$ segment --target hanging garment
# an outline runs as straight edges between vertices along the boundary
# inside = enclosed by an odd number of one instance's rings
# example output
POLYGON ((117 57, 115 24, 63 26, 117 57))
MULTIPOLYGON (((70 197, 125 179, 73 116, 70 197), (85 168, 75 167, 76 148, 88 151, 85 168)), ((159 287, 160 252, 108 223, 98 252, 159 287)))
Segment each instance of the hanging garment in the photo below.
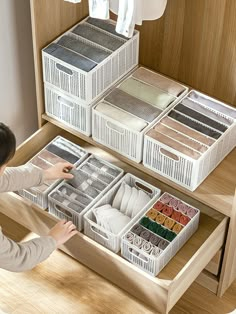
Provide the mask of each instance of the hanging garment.
POLYGON ((90 17, 101 19, 109 19, 109 0, 89 0, 89 13, 90 17))

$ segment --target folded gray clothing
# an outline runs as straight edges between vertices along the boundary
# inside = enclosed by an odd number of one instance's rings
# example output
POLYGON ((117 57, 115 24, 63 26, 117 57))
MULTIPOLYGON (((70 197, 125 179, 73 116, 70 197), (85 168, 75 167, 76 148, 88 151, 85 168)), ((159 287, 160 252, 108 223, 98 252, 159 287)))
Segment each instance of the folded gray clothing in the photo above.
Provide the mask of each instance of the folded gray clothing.
POLYGON ((60 60, 69 64, 86 72, 88 72, 92 70, 97 64, 94 62, 76 53, 57 44, 53 43, 48 46, 48 47, 44 49, 44 53, 45 52, 51 55, 56 58, 60 59, 60 60))
POLYGON ((124 44, 124 41, 120 39, 110 35, 100 30, 92 28, 89 24, 83 23, 74 28, 72 32, 93 42, 99 44, 99 45, 108 49, 112 51, 116 50, 124 44))
POLYGON ((73 178, 68 180, 68 181, 73 187, 77 188, 85 181, 90 177, 85 173, 77 169, 78 170, 74 169, 71 169, 70 172, 74 177, 73 178))
POLYGON ((184 114, 192 118, 209 126, 213 128, 222 132, 225 132, 227 129, 227 127, 208 117, 190 108, 189 108, 184 105, 180 103, 173 109, 184 114))
POLYGON ((108 184, 112 182, 113 180, 113 178, 112 177, 103 175, 98 172, 97 172, 87 164, 82 167, 81 168, 81 169, 89 174, 93 177, 98 179, 108 184))
POLYGON ((158 244, 158 247, 163 250, 167 247, 169 243, 165 240, 163 239, 162 238, 158 244))
POLYGON ((51 196, 52 198, 56 200, 63 205, 71 209, 72 209, 77 212, 79 213, 85 208, 82 205, 72 202, 60 195, 56 192, 54 192, 51 196))
POLYGON ((76 156, 66 150, 63 149, 52 143, 46 146, 46 150, 47 150, 52 153, 73 164, 75 164, 79 159, 80 158, 76 156))
POLYGON ((62 37, 61 37, 57 44, 70 49, 88 58, 97 63, 101 62, 111 54, 112 53, 108 51, 98 47, 90 45, 86 43, 80 39, 75 39, 66 35, 62 37))
POLYGON ((149 239, 149 240, 153 245, 157 246, 161 239, 157 236, 154 234, 152 234, 149 239))
POLYGON ((98 191, 87 183, 88 182, 84 182, 84 184, 80 185, 78 188, 79 190, 83 192, 89 196, 94 199, 99 195, 99 191, 98 191))
POLYGON ((85 22, 95 26, 108 32, 124 39, 127 41, 128 39, 122 35, 116 32, 116 25, 112 24, 111 22, 102 20, 103 19, 98 19, 89 17, 85 22))
POLYGON ((143 228, 140 224, 136 224, 136 226, 135 224, 131 230, 131 231, 137 235, 139 235, 145 230, 147 230, 143 228))
POLYGON ((76 156, 80 156, 81 157, 85 155, 85 151, 84 151, 77 145, 64 140, 63 138, 58 138, 52 143, 63 149, 68 151, 76 156))
POLYGON ((95 166, 105 172, 106 172, 114 177, 117 177, 119 175, 120 171, 117 169, 112 168, 104 164, 95 158, 91 158, 88 160, 88 164, 89 163, 95 166))
POLYGON ((189 127, 198 131, 215 139, 217 139, 222 135, 209 127, 208 129, 208 127, 196 122, 196 121, 189 119, 191 118, 186 117, 179 113, 173 110, 167 115, 174 119, 180 122, 189 127))
POLYGON ((123 110, 132 114, 148 122, 152 122, 153 120, 159 116, 162 111, 159 109, 139 99, 134 97, 127 93, 117 88, 105 97, 105 101, 109 102, 109 103, 114 105, 119 108, 123 109, 123 110))
POLYGON ((69 185, 62 185, 58 190, 62 193, 68 196, 70 199, 75 200, 86 206, 90 204, 91 200, 91 199, 79 191, 77 189, 76 191, 68 186, 69 185))
POLYGON ((222 104, 212 100, 204 97, 200 95, 194 91, 193 91, 189 94, 188 98, 192 99, 207 106, 208 107, 213 109, 223 114, 228 116, 233 119, 236 119, 236 110, 232 108, 232 110, 229 106, 225 106, 222 104))
POLYGON ((212 110, 205 106, 201 105, 193 100, 192 100, 188 98, 184 98, 182 101, 183 105, 184 105, 205 115, 211 118, 228 126, 232 125, 233 122, 228 118, 227 117, 220 114, 215 111, 212 110))

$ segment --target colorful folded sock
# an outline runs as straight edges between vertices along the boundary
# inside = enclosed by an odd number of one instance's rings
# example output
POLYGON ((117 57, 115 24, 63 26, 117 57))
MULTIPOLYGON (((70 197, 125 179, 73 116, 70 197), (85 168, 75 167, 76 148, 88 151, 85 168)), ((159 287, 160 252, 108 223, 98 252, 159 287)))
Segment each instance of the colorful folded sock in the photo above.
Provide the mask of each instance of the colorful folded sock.
POLYGON ((187 216, 183 215, 180 217, 180 223, 183 225, 187 225, 190 220, 191 219, 187 216))
POLYGON ((159 213, 156 218, 156 222, 162 225, 162 223, 163 225, 166 218, 166 216, 165 216, 160 213, 159 213))
POLYGON ((164 205, 162 202, 158 201, 154 204, 153 208, 157 210, 158 211, 162 211, 162 209, 164 205))
POLYGON ((173 211, 173 207, 172 207, 165 205, 162 210, 162 213, 167 216, 170 217, 172 215, 173 211))
POLYGON ((157 210, 153 209, 150 209, 146 214, 146 216, 152 219, 152 220, 156 220, 155 219, 157 216, 157 212, 158 214, 157 210))
POLYGON ((168 229, 165 236, 165 240, 166 239, 171 242, 172 240, 173 242, 174 238, 178 235, 174 232, 169 230, 168 229))
POLYGON ((177 234, 181 233, 180 232, 183 228, 183 226, 177 223, 176 223, 173 228, 172 231, 176 233, 177 234))
POLYGON ((171 230, 173 227, 175 223, 176 222, 172 219, 168 218, 166 218, 164 224, 165 227, 171 230))

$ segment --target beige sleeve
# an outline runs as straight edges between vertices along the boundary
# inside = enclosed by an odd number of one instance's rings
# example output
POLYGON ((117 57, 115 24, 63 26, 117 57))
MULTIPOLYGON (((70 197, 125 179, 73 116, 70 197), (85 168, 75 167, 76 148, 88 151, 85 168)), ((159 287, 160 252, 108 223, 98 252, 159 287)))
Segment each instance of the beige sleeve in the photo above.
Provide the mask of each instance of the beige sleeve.
POLYGON ((17 167, 7 167, 4 172, 2 176, 0 176, 0 193, 3 192, 16 191, 21 189, 28 188, 41 185, 43 182, 43 170, 30 164, 29 164, 17 167))
POLYGON ((10 271, 16 272, 20 272, 29 270, 35 267, 39 263, 43 261, 49 257, 52 252, 56 249, 56 242, 51 236, 47 236, 36 238, 26 242, 21 243, 17 243, 7 237, 3 235, 1 228, 0 229, 0 268, 10 271))

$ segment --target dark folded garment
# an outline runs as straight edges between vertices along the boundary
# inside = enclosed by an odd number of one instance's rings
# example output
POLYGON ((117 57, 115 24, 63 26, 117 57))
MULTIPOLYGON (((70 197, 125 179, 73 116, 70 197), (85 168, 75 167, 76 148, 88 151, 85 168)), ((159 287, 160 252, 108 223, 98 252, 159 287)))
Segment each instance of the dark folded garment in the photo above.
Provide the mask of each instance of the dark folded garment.
POLYGON ((92 46, 86 43, 80 39, 75 39, 67 35, 62 37, 61 37, 57 44, 70 49, 88 58, 97 63, 101 62, 111 54, 112 53, 107 51, 101 48, 95 47, 97 46, 92 46))
POLYGON ((124 39, 127 41, 128 39, 122 35, 116 32, 115 27, 116 29, 116 25, 111 23, 112 22, 101 20, 103 19, 98 19, 89 17, 86 21, 88 23, 95 26, 108 32, 124 39))
POLYGON ((67 151, 60 148, 58 146, 51 143, 46 147, 46 151, 47 150, 56 155, 69 162, 73 164, 75 164, 79 159, 78 157, 72 154, 67 151))
POLYGON ((174 110, 175 110, 184 114, 190 117, 207 125, 213 128, 222 132, 225 132, 227 129, 227 127, 208 117, 192 109, 187 107, 181 103, 176 106, 175 106, 174 110))
POLYGON ((44 49, 44 53, 45 52, 51 55, 56 58, 84 71, 87 72, 91 71, 97 64, 94 62, 76 53, 57 44, 53 43, 48 46, 48 47, 44 49))
POLYGON ((112 51, 116 50, 124 44, 124 41, 120 39, 110 35, 102 31, 92 28, 89 24, 83 23, 74 28, 72 32, 95 43, 99 44, 99 45, 108 49, 112 51))
POLYGON ((153 120, 159 116, 162 111, 159 109, 141 100, 136 98, 121 90, 117 88, 116 87, 109 95, 105 97, 105 101, 109 102, 111 104, 115 105, 115 106, 124 110, 148 122, 152 122, 153 120))
POLYGON ((194 129, 198 131, 215 139, 218 139, 221 135, 221 133, 219 133, 216 131, 192 120, 186 117, 179 113, 172 110, 168 115, 172 118, 188 126, 193 129, 194 129))

